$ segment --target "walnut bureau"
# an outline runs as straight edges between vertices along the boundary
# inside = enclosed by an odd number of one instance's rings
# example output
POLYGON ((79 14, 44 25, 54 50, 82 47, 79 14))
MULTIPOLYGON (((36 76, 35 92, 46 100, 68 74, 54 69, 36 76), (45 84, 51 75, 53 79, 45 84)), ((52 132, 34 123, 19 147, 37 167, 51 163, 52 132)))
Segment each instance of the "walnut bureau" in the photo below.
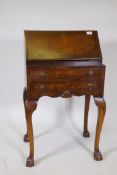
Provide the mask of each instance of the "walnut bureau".
POLYGON ((102 126, 106 109, 106 104, 103 96, 104 92, 105 67, 102 63, 102 56, 97 31, 24 31, 25 38, 26 68, 26 86, 24 90, 23 96, 26 120, 27 128, 27 132, 24 136, 24 141, 29 143, 29 149, 30 147, 29 155, 26 162, 26 166, 30 167, 34 165, 34 141, 33 137, 32 116, 33 113, 36 109, 39 98, 43 96, 57 97, 61 97, 68 98, 74 96, 80 96, 85 95, 84 125, 83 136, 88 138, 90 135, 88 129, 88 114, 91 94, 94 98, 94 101, 98 109, 98 116, 96 130, 94 148, 94 159, 99 161, 103 159, 102 155, 99 149, 99 143, 102 126))

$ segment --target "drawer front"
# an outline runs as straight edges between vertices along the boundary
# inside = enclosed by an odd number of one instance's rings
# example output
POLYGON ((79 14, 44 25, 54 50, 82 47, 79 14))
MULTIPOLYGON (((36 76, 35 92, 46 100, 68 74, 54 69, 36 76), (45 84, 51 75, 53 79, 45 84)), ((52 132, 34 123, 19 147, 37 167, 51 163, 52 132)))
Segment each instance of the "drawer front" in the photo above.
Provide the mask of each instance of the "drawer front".
POLYGON ((60 96, 64 97, 64 96, 68 95, 68 97, 73 95, 82 96, 80 95, 91 94, 97 94, 97 95, 102 93, 102 87, 101 87, 96 83, 80 83, 76 82, 72 83, 68 82, 63 82, 63 83, 61 82, 57 83, 59 82, 55 82, 53 83, 37 83, 31 84, 31 99, 38 99, 38 97, 44 96, 48 96, 55 97, 60 96))
POLYGON ((86 67, 82 69, 82 68, 65 68, 59 67, 61 68, 49 68, 43 69, 40 67, 32 67, 28 69, 28 73, 29 77, 31 83, 50 82, 57 81, 67 81, 88 82, 93 80, 93 81, 97 80, 98 77, 102 76, 102 70, 104 68, 96 67, 94 68, 90 67, 86 67))
POLYGON ((101 96, 103 95, 104 81, 105 67, 103 66, 99 66, 101 67, 94 67, 74 68, 58 68, 54 69, 50 68, 43 70, 43 73, 41 73, 42 69, 37 68, 29 68, 28 71, 28 85, 29 89, 28 90, 30 99, 37 100, 39 97, 44 96, 58 97, 57 96, 69 97, 73 95, 77 95, 78 96, 82 95, 91 94, 94 96, 101 96), (39 75, 42 74, 41 76, 39 75))

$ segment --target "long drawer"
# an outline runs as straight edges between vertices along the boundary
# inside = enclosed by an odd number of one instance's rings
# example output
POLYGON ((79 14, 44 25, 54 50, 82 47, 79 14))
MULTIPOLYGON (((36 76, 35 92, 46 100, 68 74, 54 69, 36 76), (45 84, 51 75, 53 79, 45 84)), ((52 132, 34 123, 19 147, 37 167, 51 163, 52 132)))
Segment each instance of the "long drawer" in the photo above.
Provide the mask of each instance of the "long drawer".
POLYGON ((50 67, 52 68, 44 68, 46 69, 39 67, 31 67, 29 68, 28 69, 28 74, 29 78, 32 83, 35 82, 35 83, 40 82, 45 82, 62 81, 76 81, 76 80, 80 82, 86 82, 92 79, 94 81, 98 79, 102 76, 104 76, 101 74, 104 74, 104 67, 89 67, 81 68, 83 67, 77 68, 79 67, 71 68, 70 67, 64 68, 60 67, 56 68, 50 67))

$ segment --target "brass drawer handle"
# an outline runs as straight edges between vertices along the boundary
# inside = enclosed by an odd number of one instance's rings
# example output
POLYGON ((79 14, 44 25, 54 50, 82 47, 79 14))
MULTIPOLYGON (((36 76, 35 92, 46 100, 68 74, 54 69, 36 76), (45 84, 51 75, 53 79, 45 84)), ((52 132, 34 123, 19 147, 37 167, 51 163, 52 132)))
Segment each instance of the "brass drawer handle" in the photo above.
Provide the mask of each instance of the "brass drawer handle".
POLYGON ((41 71, 39 75, 41 78, 45 78, 46 74, 45 76, 45 72, 41 71))
POLYGON ((88 83, 89 90, 92 90, 92 83, 88 83))
POLYGON ((42 84, 38 87, 40 87, 40 90, 45 90, 45 86, 46 85, 42 84))
POLYGON ((89 76, 92 77, 93 77, 94 71, 92 70, 89 71, 89 76))

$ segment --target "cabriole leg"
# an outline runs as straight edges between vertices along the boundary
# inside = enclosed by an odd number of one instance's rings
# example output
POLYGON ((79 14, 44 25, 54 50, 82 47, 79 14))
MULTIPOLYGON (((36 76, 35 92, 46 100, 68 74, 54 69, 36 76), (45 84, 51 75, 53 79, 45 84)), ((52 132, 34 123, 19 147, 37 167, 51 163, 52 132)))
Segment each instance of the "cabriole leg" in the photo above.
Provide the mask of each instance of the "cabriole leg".
POLYGON ((27 126, 29 141, 30 148, 29 157, 27 159, 26 166, 28 167, 32 167, 34 164, 34 143, 33 134, 32 119, 32 115, 37 106, 37 103, 33 101, 30 101, 26 100, 25 103, 25 108, 26 116, 27 126))
POLYGON ((103 160, 103 157, 99 149, 99 144, 101 132, 103 123, 106 110, 106 103, 104 99, 105 98, 94 98, 94 101, 96 105, 98 108, 98 116, 96 130, 95 140, 94 151, 94 159, 98 161, 103 160))
POLYGON ((85 95, 85 105, 84 118, 84 127, 83 136, 85 137, 89 137, 90 135, 89 131, 88 130, 88 115, 90 103, 90 97, 92 96, 88 95, 85 95))
MULTIPOLYGON (((27 99, 27 92, 26 88, 24 88, 23 93, 23 98, 24 108, 25 110, 25 103, 27 99)), ((24 136, 23 140, 25 141, 23 142, 29 142, 28 132, 28 130, 24 136)), ((25 111, 26 125, 27 127, 27 122, 26 111, 25 111)))

